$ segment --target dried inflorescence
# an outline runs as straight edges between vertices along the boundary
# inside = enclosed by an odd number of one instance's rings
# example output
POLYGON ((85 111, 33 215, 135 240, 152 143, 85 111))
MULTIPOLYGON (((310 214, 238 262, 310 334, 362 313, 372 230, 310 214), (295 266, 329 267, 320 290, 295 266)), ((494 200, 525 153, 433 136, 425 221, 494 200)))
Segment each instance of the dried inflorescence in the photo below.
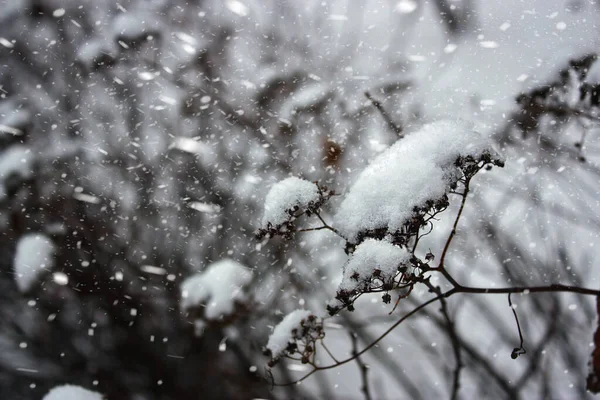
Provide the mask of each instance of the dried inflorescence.
MULTIPOLYGON (((429 226, 437 215, 446 210, 450 202, 447 192, 440 197, 435 199, 428 199, 423 204, 413 206, 412 215, 408 217, 399 229, 392 231, 386 226, 374 229, 363 230, 358 233, 355 243, 348 241, 345 250, 347 254, 352 254, 358 244, 369 238, 376 239, 387 239, 393 244, 402 247, 410 248, 423 229, 429 226)), ((448 177, 448 190, 452 192, 456 191, 460 185, 464 185, 483 168, 489 169, 493 166, 503 167, 504 163, 499 157, 489 152, 484 152, 477 158, 470 156, 460 156, 456 158, 454 165, 457 169, 458 173, 455 172, 452 177, 448 177)))
POLYGON ((256 239, 271 238, 277 236, 281 236, 285 239, 290 240, 295 230, 295 225, 296 221, 300 216, 305 215, 309 217, 314 214, 318 214, 322 206, 335 194, 333 190, 329 190, 328 188, 317 183, 313 183, 296 178, 288 178, 274 186, 267 197, 269 202, 269 197, 273 198, 271 208, 279 209, 278 212, 269 214, 268 210, 265 211, 265 215, 263 219, 263 227, 259 228, 255 233, 256 239), (298 190, 299 186, 303 191, 298 190))
POLYGON ((265 349, 264 353, 272 359, 268 362, 270 367, 274 366, 282 357, 285 357, 305 363, 313 362, 317 341, 323 339, 325 335, 323 327, 323 320, 307 310, 296 310, 286 316, 275 328, 265 349))

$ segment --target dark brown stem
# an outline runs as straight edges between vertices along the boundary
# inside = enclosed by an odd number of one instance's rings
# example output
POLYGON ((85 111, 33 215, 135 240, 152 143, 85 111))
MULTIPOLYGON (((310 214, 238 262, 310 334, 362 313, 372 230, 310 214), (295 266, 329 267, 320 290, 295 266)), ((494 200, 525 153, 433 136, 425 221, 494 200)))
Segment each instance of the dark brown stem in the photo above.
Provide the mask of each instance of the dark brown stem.
POLYGON ((561 292, 565 292, 576 293, 586 295, 600 296, 600 290, 589 289, 576 286, 557 284, 553 284, 546 286, 517 287, 497 288, 482 288, 462 286, 460 284, 456 289, 457 293, 489 294, 528 293, 538 293, 561 292))
POLYGON ((469 187, 470 179, 465 180, 465 186, 464 191, 461 196, 462 196, 460 207, 454 222, 452 230, 446 242, 441 256, 439 265, 436 269, 443 273, 446 278, 452 283, 456 286, 456 282, 450 275, 445 273, 445 261, 448 251, 457 231, 457 227, 463 212, 465 206, 469 191, 469 187))
POLYGON ((320 343, 327 353, 333 360, 335 363, 339 362, 338 360, 332 353, 325 344, 323 340, 321 339, 320 343))

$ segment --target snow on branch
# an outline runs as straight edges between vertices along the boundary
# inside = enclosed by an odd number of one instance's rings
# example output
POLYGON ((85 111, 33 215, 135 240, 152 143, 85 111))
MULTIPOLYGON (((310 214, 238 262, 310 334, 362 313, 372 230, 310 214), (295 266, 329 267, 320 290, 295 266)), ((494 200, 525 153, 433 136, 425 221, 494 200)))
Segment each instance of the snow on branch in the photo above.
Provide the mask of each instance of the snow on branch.
POLYGON ((491 141, 475 131, 466 123, 450 121, 438 121, 424 126, 417 131, 401 139, 379 156, 362 172, 342 203, 334 219, 336 228, 353 244, 358 244, 367 237, 381 238, 388 234, 395 236, 394 243, 403 245, 425 225, 425 215, 428 210, 441 211, 448 206, 447 194, 456 188, 461 179, 469 179, 485 164, 503 165, 491 146, 491 141))
POLYGON ((289 177, 277 183, 271 188, 266 197, 262 222, 262 227, 257 232, 258 237, 272 236, 281 235, 286 237, 293 232, 294 222, 297 218, 303 214, 311 215, 318 212, 320 208, 334 193, 314 183, 295 177, 289 177))
POLYGON ((311 361, 311 357, 314 353, 316 341, 323 338, 324 334, 322 320, 313 314, 308 310, 295 310, 284 317, 284 318, 274 329, 270 337, 265 351, 266 355, 271 356, 271 361, 268 365, 273 366, 282 356, 288 356, 292 357, 296 354, 300 356, 301 363, 307 363, 311 361))
POLYGON ((343 307, 348 307, 352 310, 352 303, 361 293, 373 291, 388 291, 394 288, 394 279, 399 274, 407 271, 410 263, 411 253, 405 249, 384 240, 367 239, 355 248, 355 250, 344 267, 342 280, 337 291, 336 298, 328 307, 329 311, 333 314, 343 307))
POLYGON ((33 174, 33 169, 34 156, 30 149, 22 145, 13 145, 6 150, 0 153, 0 200, 4 200, 7 195, 10 178, 16 177, 22 180, 30 178, 33 174))
POLYGON ((56 250, 55 245, 49 237, 40 233, 33 233, 22 236, 17 244, 14 265, 15 279, 18 287, 21 292, 26 292, 31 289, 42 274, 53 266, 53 256, 56 250))
POLYGON ((99 393, 88 390, 78 386, 72 385, 61 385, 53 388, 44 396, 42 400, 103 400, 103 396, 99 393))
POLYGON ((252 271, 234 260, 225 259, 210 264, 205 271, 194 275, 184 280, 181 286, 181 300, 180 307, 185 312, 193 311, 196 318, 197 333, 201 334, 206 324, 221 322, 232 318, 237 311, 241 309, 248 300, 248 295, 245 290, 247 285, 251 282, 253 275, 252 271))

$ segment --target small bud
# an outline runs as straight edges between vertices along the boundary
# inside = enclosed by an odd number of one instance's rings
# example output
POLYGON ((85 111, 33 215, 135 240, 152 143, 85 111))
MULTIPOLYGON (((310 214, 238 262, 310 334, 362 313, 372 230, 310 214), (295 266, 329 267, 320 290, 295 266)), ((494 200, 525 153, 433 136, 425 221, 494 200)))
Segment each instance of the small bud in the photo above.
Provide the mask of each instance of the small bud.
POLYGON ((390 304, 391 300, 391 295, 389 293, 385 293, 382 297, 382 301, 386 304, 390 304))

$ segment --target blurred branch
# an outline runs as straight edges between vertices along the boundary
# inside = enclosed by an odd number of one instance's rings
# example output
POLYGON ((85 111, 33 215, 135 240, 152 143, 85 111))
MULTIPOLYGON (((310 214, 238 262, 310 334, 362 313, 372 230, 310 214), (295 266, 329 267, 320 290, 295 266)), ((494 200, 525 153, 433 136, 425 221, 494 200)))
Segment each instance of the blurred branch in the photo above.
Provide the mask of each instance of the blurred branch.
POLYGON ((364 95, 370 100, 373 105, 380 113, 390 129, 397 134, 399 138, 404 137, 403 130, 402 126, 394 122, 392 118, 389 114, 385 109, 380 101, 372 97, 370 93, 367 90, 364 95))
POLYGON ((348 332, 352 342, 352 355, 355 356, 355 359, 359 367, 361 374, 362 383, 361 390, 363 393, 366 400, 370 400, 372 399, 369 388, 368 377, 368 367, 360 358, 358 354, 358 348, 356 335, 352 332, 348 332))

